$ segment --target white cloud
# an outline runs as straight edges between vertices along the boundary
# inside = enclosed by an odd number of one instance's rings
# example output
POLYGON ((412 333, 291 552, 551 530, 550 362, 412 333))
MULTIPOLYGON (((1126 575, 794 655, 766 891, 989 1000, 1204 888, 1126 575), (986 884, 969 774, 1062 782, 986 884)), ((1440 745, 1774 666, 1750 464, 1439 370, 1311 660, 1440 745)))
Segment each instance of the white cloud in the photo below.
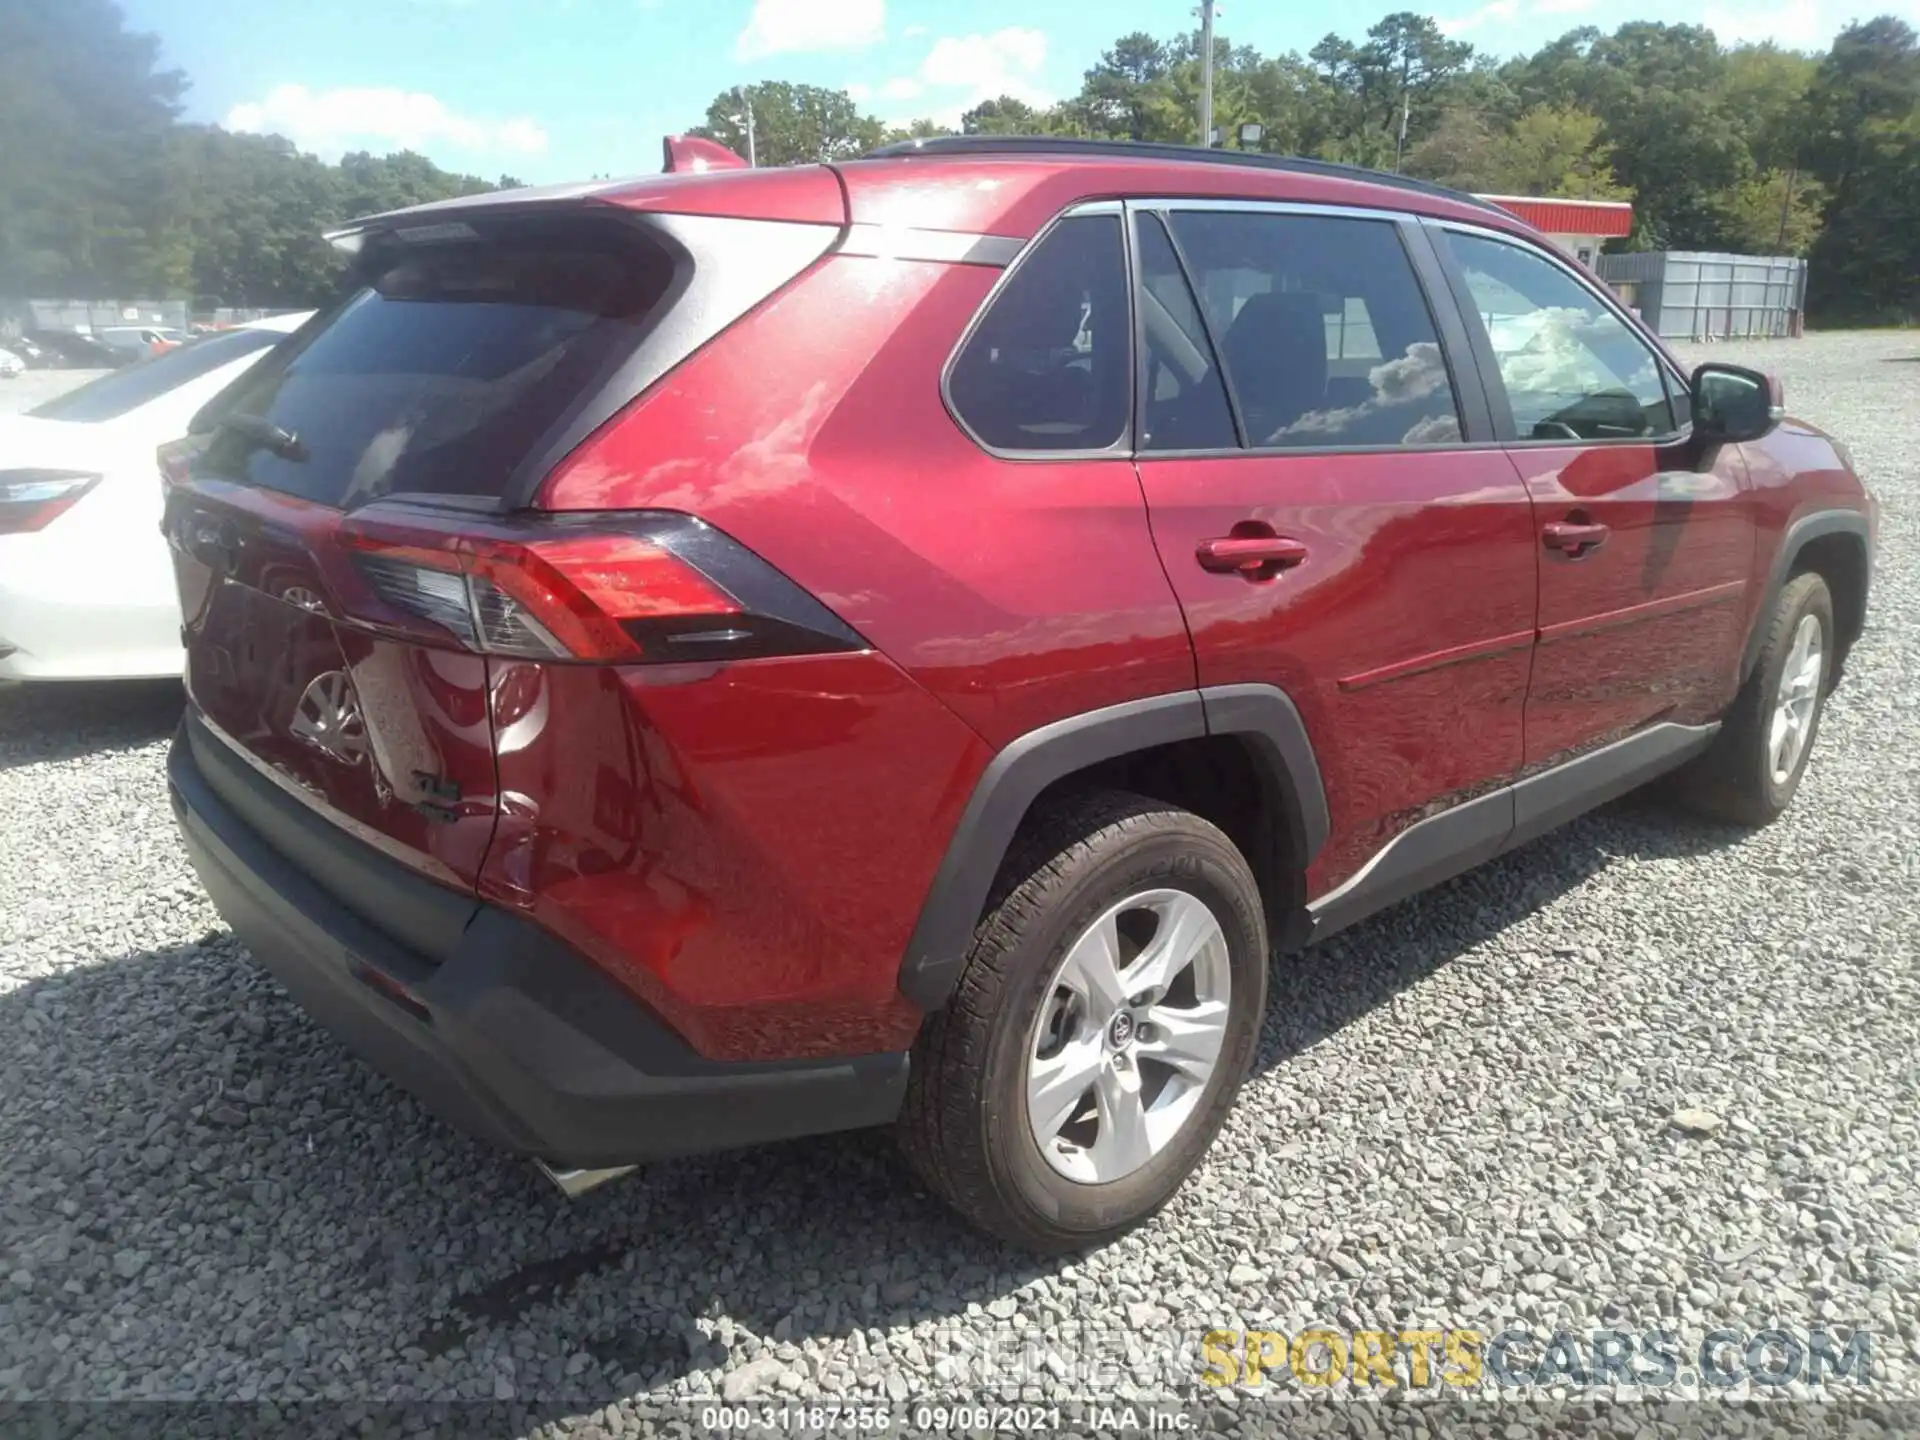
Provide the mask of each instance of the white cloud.
POLYGON ((871 98, 873 91, 870 85, 856 82, 846 86, 845 90, 849 97, 860 104, 871 98))
POLYGON ((1010 27, 986 34, 938 38, 914 76, 889 80, 882 90, 891 99, 910 99, 929 91, 937 93, 940 102, 930 117, 952 126, 964 112, 984 100, 1007 94, 1036 106, 1048 105, 1052 97, 1038 85, 1037 77, 1047 54, 1047 36, 1036 28, 1010 27))
POLYGON ((1851 16, 1831 11, 1816 0, 1792 0, 1777 6, 1753 6, 1737 9, 1708 6, 1701 19, 1723 45, 1770 40, 1785 48, 1809 50, 1825 48, 1851 16))
POLYGON ((331 158, 356 147, 424 150, 437 144, 477 155, 537 155, 545 152, 549 139, 544 129, 530 118, 487 119, 456 112, 433 95, 390 88, 342 88, 314 91, 296 83, 276 86, 262 100, 234 106, 223 120, 231 131, 282 134, 301 148, 331 158))
POLYGON ((744 61, 785 53, 857 49, 872 45, 884 37, 884 0, 756 0, 749 21, 735 42, 735 58, 744 61))
POLYGON ((1600 0, 1490 0, 1485 4, 1462 16, 1438 20, 1439 28, 1448 36, 1459 36, 1491 25, 1508 24, 1523 18, 1567 16, 1576 15, 1597 8, 1600 0))

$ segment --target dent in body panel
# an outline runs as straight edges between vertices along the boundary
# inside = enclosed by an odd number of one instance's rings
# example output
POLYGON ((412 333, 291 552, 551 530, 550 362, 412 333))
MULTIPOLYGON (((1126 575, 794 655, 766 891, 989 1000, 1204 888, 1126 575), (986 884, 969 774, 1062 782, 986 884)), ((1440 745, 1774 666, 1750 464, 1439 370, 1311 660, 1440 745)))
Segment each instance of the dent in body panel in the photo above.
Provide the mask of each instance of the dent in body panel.
POLYGON ((1329 840, 1307 872, 1309 896, 1332 890, 1397 833, 1435 808, 1503 781, 1522 761, 1522 719, 1535 620, 1534 529, 1528 497, 1500 450, 1465 448, 1424 452, 1141 458, 1139 469, 1160 550, 1193 631, 1201 685, 1269 682, 1287 691, 1299 709, 1323 773, 1331 821, 1329 840), (1267 581, 1208 572, 1195 559, 1196 545, 1254 520, 1306 545, 1306 561, 1267 581))
POLYGON ((499 759, 503 795, 498 832, 481 879, 482 896, 526 914, 577 946, 653 1008, 703 1054, 722 1059, 858 1054, 906 1048, 920 1017, 898 992, 898 964, 950 832, 990 754, 980 740, 882 657, 869 653, 712 666, 607 668, 504 663, 497 685, 545 693, 520 705, 548 718, 499 759))
POLYGON ((1866 510, 1862 483, 1845 467, 1827 434, 1790 418, 1761 440, 1736 447, 1742 455, 1749 476, 1757 530, 1754 578, 1759 581, 1766 579, 1774 555, 1792 522, 1822 509, 1866 510))
POLYGON ((1585 749, 1659 718, 1696 726, 1719 716, 1737 687, 1739 642, 1750 603, 1753 528, 1744 466, 1729 446, 1696 465, 1697 454, 1685 443, 1673 445, 1516 446, 1509 452, 1534 501, 1541 527, 1559 521, 1605 525, 1609 533, 1598 548, 1576 556, 1540 545, 1540 633, 1526 713, 1528 766, 1585 749))
POLYGON ((608 430, 547 486, 544 503, 558 509, 655 506, 697 512, 819 598, 997 748, 1050 722, 1144 695, 1193 688, 1194 668, 1186 626, 1153 547, 1138 481, 1129 460, 1007 461, 986 455, 963 434, 941 402, 939 373, 948 353, 998 275, 990 268, 836 255, 668 377, 644 403, 645 421, 608 430))
POLYGON ((329 577, 293 524, 267 524, 236 510, 230 522, 243 539, 234 578, 216 576, 200 559, 175 549, 183 596, 190 599, 186 680, 194 703, 212 727, 234 742, 252 766, 362 840, 433 880, 464 889, 472 885, 493 828, 494 767, 486 699, 486 662, 478 656, 386 638, 330 618, 324 598, 335 592, 329 577), (323 689, 357 721, 352 743, 330 744, 300 721, 323 689), (419 777, 452 787, 457 798, 426 813, 417 804, 442 798, 423 790, 419 777))

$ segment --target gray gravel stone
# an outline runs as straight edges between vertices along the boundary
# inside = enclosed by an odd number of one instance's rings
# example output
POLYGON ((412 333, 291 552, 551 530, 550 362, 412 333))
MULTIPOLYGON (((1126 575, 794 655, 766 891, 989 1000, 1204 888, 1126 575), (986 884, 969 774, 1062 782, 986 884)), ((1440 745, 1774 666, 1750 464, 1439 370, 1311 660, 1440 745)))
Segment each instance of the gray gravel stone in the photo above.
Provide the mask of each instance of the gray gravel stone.
MULTIPOLYGON (((567 1205, 516 1161, 449 1131, 311 1024, 235 944, 193 877, 174 833, 163 772, 177 686, 0 691, 0 1400, 137 1396, 491 1399, 504 1393, 545 1417, 592 1416, 593 1434, 641 1434, 636 1401, 744 1393, 869 1398, 1195 1394, 1203 1330, 1527 1323, 1570 1328, 1861 1326, 1872 1331, 1875 1395, 1920 1396, 1920 434, 1920 336, 1891 332, 1699 352, 1779 368, 1793 410, 1841 434, 1886 505, 1871 627, 1830 710, 1795 809, 1759 834, 1708 826, 1635 796, 1277 966, 1255 1073, 1203 1169, 1154 1221, 1101 1253, 1035 1262, 966 1232, 903 1177, 881 1138, 857 1135, 658 1165, 567 1205), (1723 1117, 1709 1143, 1668 1128, 1688 1108, 1723 1117)), ((1271 1425, 1232 1419, 1232 1434, 1270 1435, 1271 1425)))
POLYGON ((758 1394, 767 1386, 776 1384, 788 1375, 787 1368, 776 1358, 762 1357, 727 1373, 722 1384, 722 1397, 729 1401, 739 1401, 758 1394))
POLYGON ((1687 1108, 1676 1111, 1670 1118, 1670 1127, 1683 1134, 1698 1136, 1710 1136, 1719 1132, 1725 1125, 1724 1118, 1712 1111, 1698 1108, 1687 1108))

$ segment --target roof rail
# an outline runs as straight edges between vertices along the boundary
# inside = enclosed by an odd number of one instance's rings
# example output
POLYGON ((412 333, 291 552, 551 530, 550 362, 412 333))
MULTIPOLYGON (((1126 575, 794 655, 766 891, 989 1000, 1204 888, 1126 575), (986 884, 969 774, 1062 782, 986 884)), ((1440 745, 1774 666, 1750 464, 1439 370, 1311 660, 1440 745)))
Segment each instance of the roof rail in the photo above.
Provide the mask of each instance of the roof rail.
POLYGON ((865 158, 939 157, 1044 155, 1097 157, 1104 156, 1239 166, 1366 182, 1441 198, 1504 214, 1496 206, 1472 194, 1414 178, 1343 163, 1307 158, 1177 144, 1053 136, 964 135, 925 138, 894 143, 869 152, 865 158))

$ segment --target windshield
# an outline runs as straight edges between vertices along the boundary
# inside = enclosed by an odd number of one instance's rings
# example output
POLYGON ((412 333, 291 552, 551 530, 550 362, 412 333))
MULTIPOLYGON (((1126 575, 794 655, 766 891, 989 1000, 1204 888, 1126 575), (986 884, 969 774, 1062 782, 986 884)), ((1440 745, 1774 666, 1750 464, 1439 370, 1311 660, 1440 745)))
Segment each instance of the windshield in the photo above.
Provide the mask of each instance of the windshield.
POLYGON ((100 377, 28 411, 38 418, 83 423, 99 423, 119 418, 134 409, 239 359, 267 350, 285 336, 272 330, 233 330, 143 360, 100 377))

